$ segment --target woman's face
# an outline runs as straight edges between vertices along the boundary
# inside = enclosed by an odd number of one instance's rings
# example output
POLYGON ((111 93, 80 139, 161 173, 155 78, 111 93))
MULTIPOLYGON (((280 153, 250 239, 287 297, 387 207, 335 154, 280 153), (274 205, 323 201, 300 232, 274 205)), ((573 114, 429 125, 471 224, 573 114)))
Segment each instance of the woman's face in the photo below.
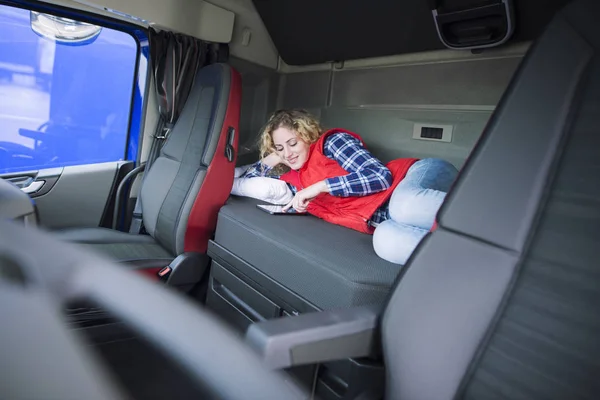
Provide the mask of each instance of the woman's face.
POLYGON ((308 157, 310 145, 297 136, 296 132, 285 127, 280 127, 273 131, 272 136, 276 152, 284 162, 287 165, 294 170, 300 169, 306 161, 308 157))

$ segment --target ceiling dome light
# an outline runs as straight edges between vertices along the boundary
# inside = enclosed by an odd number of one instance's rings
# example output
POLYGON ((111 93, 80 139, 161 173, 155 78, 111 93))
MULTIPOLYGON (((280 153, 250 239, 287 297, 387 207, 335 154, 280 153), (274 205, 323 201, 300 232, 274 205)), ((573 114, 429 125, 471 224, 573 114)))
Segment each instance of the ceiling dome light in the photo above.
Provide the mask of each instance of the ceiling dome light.
POLYGON ((30 22, 32 30, 40 36, 60 43, 69 44, 87 44, 93 42, 100 33, 102 28, 98 26, 70 19, 42 13, 31 11, 30 16, 30 22))

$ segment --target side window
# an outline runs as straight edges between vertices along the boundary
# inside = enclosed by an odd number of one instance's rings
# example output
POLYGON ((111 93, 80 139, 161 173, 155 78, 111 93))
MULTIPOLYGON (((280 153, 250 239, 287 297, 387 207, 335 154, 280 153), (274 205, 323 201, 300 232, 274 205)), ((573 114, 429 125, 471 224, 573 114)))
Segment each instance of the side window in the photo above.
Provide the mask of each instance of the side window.
POLYGON ((126 158, 138 45, 134 37, 127 33, 9 6, 0 5, 0 174, 56 167, 97 163, 122 160, 126 158))

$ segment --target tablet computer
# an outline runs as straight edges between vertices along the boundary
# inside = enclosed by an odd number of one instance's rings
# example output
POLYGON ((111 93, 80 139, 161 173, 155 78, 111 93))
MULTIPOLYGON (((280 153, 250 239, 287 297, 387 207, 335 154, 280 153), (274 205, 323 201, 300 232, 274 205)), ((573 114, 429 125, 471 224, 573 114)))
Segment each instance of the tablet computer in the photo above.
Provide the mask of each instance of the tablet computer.
POLYGON ((256 206, 263 211, 273 215, 303 215, 307 213, 300 213, 295 210, 296 209, 291 208, 286 212, 283 211, 284 206, 280 205, 266 205, 260 204, 256 206))

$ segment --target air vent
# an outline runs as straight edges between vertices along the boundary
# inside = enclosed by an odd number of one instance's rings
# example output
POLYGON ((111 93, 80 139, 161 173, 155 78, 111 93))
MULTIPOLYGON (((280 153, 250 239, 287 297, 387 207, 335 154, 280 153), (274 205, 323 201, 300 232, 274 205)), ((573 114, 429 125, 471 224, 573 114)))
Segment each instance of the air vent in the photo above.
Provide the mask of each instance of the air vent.
POLYGON ((422 127, 420 136, 421 138, 442 140, 443 135, 443 130, 442 128, 432 127, 422 127))
POLYGON ((419 123, 415 123, 413 131, 413 139, 447 142, 451 142, 452 138, 453 125, 442 125, 419 123))

